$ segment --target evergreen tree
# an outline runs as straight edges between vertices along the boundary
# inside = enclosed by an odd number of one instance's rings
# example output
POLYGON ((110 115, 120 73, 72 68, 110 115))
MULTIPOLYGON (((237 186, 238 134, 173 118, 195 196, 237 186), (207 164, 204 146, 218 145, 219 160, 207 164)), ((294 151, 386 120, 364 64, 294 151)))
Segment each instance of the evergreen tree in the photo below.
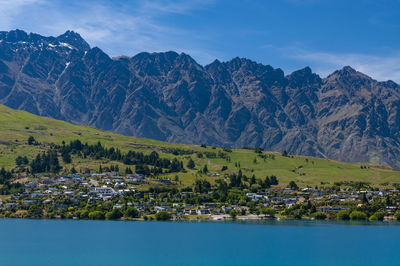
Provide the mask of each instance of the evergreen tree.
POLYGON ((131 174, 133 173, 130 167, 126 167, 125 173, 126 175, 131 174))
POLYGON ((276 176, 273 175, 270 177, 271 185, 278 185, 279 184, 278 180, 276 176))
POLYGON ((204 165, 203 170, 204 175, 205 174, 208 173, 208 169, 207 165, 204 165))
POLYGON ((71 173, 73 174, 77 173, 76 169, 73 167, 71 169, 71 173))
POLYGON ((64 162, 65 163, 69 164, 72 161, 70 153, 66 152, 63 152, 62 154, 62 158, 64 162))
POLYGON ((191 159, 193 158, 190 158, 187 164, 187 166, 189 169, 193 169, 195 166, 195 162, 191 159))
POLYGON ((250 180, 250 185, 256 184, 256 179, 254 174, 253 174, 250 180))
POLYGON ((36 141, 34 137, 33 136, 29 136, 28 141, 28 145, 35 145, 36 143, 36 141))
POLYGON ((266 188, 270 188, 271 186, 271 181, 269 177, 267 175, 264 181, 264 187, 266 188))

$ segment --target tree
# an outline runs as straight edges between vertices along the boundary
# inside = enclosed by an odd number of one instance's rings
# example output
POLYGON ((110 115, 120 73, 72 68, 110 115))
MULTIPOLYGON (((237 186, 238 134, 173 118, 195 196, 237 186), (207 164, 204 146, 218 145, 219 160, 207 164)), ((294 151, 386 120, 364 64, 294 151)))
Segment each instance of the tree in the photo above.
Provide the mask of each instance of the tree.
POLYGON ((350 220, 366 220, 367 216, 364 212, 358 211, 354 211, 350 213, 350 220))
POLYGON ((129 208, 128 206, 124 212, 124 216, 127 217, 132 218, 136 218, 140 217, 140 213, 139 212, 135 207, 131 206, 129 206, 129 208))
POLYGON ((69 152, 63 152, 62 155, 62 160, 65 161, 63 162, 68 164, 72 162, 71 156, 69 152))
POLYGON ((88 219, 89 217, 89 211, 86 209, 83 209, 76 211, 76 215, 81 219, 88 219))
POLYGON ((126 167, 125 172, 126 175, 131 174, 133 173, 130 167, 126 167))
POLYGON ((254 174, 253 174, 250 180, 250 185, 256 184, 256 179, 254 174))
POLYGON ((239 210, 233 209, 229 212, 229 216, 230 215, 232 219, 236 219, 236 218, 240 213, 241 215, 241 211, 239 210))
POLYGON ((276 176, 272 175, 270 178, 271 185, 278 185, 279 183, 279 182, 276 176))
POLYGON ((105 216, 107 220, 115 220, 120 219, 123 215, 123 214, 118 208, 114 208, 112 211, 108 212, 107 212, 105 216))
POLYGON ((289 189, 290 188, 294 190, 298 190, 298 186, 294 181, 290 181, 289 185, 289 189))
POLYGON ((396 220, 400 221, 400 211, 396 211, 394 214, 394 216, 396 219, 396 220))
POLYGON ((36 143, 36 141, 34 137, 33 136, 29 136, 28 141, 28 145, 35 145, 36 143))
POLYGON ((337 219, 340 220, 350 220, 350 211, 346 210, 342 210, 338 212, 337 215, 337 219))
POLYGON ((28 217, 33 218, 41 218, 43 215, 43 211, 40 207, 36 206, 31 206, 28 211, 27 214, 28 217))
POLYGON ((262 148, 255 148, 255 153, 257 153, 262 154, 263 150, 262 148))
POLYGON ((198 178, 195 182, 195 184, 194 191, 198 193, 206 193, 211 190, 211 185, 208 181, 204 179, 205 180, 198 180, 198 178))
POLYGON ((157 213, 156 214, 155 216, 156 220, 163 221, 169 220, 173 217, 170 216, 172 215, 165 211, 161 211, 157 213))
POLYGON ((251 192, 255 193, 258 192, 261 188, 262 187, 258 184, 252 184, 250 188, 251 192))
POLYGON ((318 220, 324 220, 328 217, 327 216, 325 213, 321 212, 315 212, 317 213, 313 213, 312 216, 314 218, 318 220))
POLYGON ((187 164, 187 166, 190 170, 191 169, 195 168, 195 162, 191 159, 193 158, 190 158, 187 164))
POLYGON ((293 216, 294 219, 301 219, 303 214, 301 210, 299 209, 298 209, 294 211, 293 216))
POLYGON ((368 200, 366 196, 366 193, 361 194, 363 195, 362 199, 362 203, 368 203, 368 200))
POLYGON ((3 166, 0 171, 0 184, 4 184, 4 183, 8 182, 9 178, 10 180, 12 176, 11 172, 8 171, 7 172, 3 166))
POLYGON ((44 151, 41 155, 40 153, 32 160, 30 164, 32 172, 33 173, 39 173, 46 172, 57 173, 61 170, 61 166, 59 165, 58 156, 57 152, 55 150, 51 150, 45 153, 44 151))
POLYGON ((18 156, 16 159, 16 165, 19 166, 23 165, 27 165, 29 162, 28 158, 26 156, 22 157, 23 156, 18 156))
POLYGON ((375 212, 372 216, 369 217, 369 221, 382 221, 384 218, 384 213, 380 211, 375 212))
POLYGON ((274 209, 270 208, 263 207, 261 210, 261 213, 265 215, 273 218, 275 215, 276 211, 274 209))
POLYGON ((271 186, 271 181, 269 177, 267 175, 263 183, 263 187, 266 188, 270 188, 271 186))
POLYGON ((285 149, 282 153, 282 156, 287 157, 288 157, 288 153, 285 149))
POLYGON ((208 173, 208 169, 207 165, 204 165, 203 170, 204 175, 205 174, 208 173))
POLYGON ((88 218, 92 220, 103 220, 105 217, 104 212, 100 211, 93 211, 88 214, 88 218))

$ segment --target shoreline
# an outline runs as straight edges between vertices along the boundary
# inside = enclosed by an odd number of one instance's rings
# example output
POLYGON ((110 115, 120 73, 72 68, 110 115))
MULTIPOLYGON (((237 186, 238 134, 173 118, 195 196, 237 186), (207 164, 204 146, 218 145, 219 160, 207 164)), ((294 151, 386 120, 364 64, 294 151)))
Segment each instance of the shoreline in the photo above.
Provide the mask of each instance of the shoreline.
POLYGON ((363 220, 343 220, 327 219, 323 220, 319 219, 290 219, 288 218, 248 219, 240 217, 233 219, 234 218, 216 219, 181 219, 159 220, 151 219, 153 220, 137 219, 119 219, 113 220, 99 219, 95 220, 87 219, 75 219, 55 218, 51 219, 47 218, 31 218, 9 217, 0 217, 0 221, 5 220, 13 220, 50 221, 74 221, 97 222, 140 222, 144 223, 148 222, 175 223, 213 223, 220 224, 225 223, 229 224, 258 225, 277 225, 275 226, 284 225, 311 225, 309 226, 318 225, 335 225, 352 226, 356 225, 361 226, 400 226, 400 221, 394 220, 373 221, 363 220))

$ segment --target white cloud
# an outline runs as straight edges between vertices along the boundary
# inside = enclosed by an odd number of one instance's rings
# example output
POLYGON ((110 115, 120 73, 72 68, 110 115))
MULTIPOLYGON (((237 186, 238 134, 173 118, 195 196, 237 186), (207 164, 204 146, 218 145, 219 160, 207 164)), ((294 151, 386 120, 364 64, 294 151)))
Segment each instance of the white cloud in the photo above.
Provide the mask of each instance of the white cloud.
POLYGON ((142 5, 141 9, 145 14, 154 13, 176 13, 183 14, 191 11, 195 9, 199 9, 209 5, 215 2, 214 0, 161 0, 157 1, 141 1, 142 5))
POLYGON ((260 48, 274 50, 282 56, 293 61, 292 63, 306 65, 310 66, 314 72, 324 77, 345 66, 350 66, 358 71, 363 73, 377 80, 382 81, 392 80, 400 84, 400 51, 395 51, 387 49, 381 49, 379 55, 375 55, 359 53, 343 53, 335 52, 311 51, 303 48, 304 44, 298 43, 294 45, 278 47, 271 44, 265 44, 260 48), (383 54, 384 50, 387 53, 383 54))
POLYGON ((92 46, 98 46, 111 56, 126 55, 130 56, 143 51, 155 52, 173 50, 180 52, 194 52, 193 56, 202 63, 210 63, 203 61, 212 57, 210 51, 198 46, 196 34, 177 26, 169 26, 165 22, 169 15, 180 14, 190 15, 190 13, 212 4, 216 0, 167 0, 147 1, 143 0, 133 1, 128 4, 122 2, 92 1, 70 1, 67 6, 64 2, 57 0, 0 0, 0 4, 4 3, 7 7, 7 11, 1 10, 0 15, 5 15, 0 20, 0 27, 6 30, 17 28, 42 34, 56 36, 63 33, 67 30, 73 30, 81 34, 84 39, 92 46))
POLYGON ((398 82, 400 82, 400 53, 393 53, 386 55, 379 56, 377 55, 359 54, 355 53, 339 53, 317 52, 298 51, 298 53, 291 56, 293 57, 309 63, 315 66, 315 71, 325 76, 331 73, 335 70, 343 67, 347 65, 380 81, 391 80, 398 82))
POLYGON ((18 15, 24 10, 24 8, 31 6, 34 4, 39 4, 43 2, 42 0, 0 0, 0 26, 3 28, 7 29, 11 27, 13 25, 15 20, 18 19, 18 15))

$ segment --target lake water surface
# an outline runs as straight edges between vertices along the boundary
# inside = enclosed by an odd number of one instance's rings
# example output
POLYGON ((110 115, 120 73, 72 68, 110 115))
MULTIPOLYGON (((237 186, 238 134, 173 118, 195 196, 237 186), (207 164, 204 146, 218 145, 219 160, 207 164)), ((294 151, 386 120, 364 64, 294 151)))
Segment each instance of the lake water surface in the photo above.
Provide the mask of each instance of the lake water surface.
POLYGON ((262 223, 174 222, 133 222, 109 221, 41 220, 0 219, 0 265, 400 265, 400 227, 398 223, 359 224, 304 221, 281 221, 262 223))

